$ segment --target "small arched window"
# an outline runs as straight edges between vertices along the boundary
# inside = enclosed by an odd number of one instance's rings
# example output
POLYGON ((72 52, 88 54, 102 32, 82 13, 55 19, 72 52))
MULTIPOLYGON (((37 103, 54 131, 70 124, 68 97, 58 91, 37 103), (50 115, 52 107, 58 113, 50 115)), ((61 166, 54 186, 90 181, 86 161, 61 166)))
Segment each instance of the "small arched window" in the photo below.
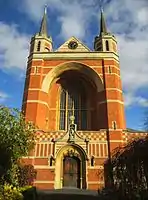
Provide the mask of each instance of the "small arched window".
POLYGON ((51 156, 50 158, 50 166, 52 166, 53 162, 53 160, 51 156))
POLYGON ((110 65, 108 68, 109 74, 113 73, 112 72, 110 65))
POLYGON ((40 51, 41 45, 41 41, 39 41, 37 45, 37 51, 40 51))
POLYGON ((34 74, 37 74, 39 71, 39 69, 36 65, 34 68, 34 74))
POLYGON ((112 124, 113 129, 116 130, 117 128, 117 126, 116 121, 113 121, 112 124))
POLYGON ((94 156, 92 156, 91 159, 91 166, 94 166, 94 156))
POLYGON ((105 43, 106 43, 106 51, 109 51, 109 43, 107 39, 105 43))
POLYGON ((61 130, 65 130, 65 125, 66 111, 66 91, 64 90, 62 90, 60 96, 60 118, 59 129, 61 130))

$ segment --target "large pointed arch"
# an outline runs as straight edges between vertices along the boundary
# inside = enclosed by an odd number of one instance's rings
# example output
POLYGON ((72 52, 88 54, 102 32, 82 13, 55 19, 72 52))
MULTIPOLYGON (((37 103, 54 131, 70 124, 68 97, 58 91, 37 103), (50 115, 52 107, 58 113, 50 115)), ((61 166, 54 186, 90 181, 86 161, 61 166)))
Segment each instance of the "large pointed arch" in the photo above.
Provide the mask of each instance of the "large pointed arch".
POLYGON ((56 78, 61 74, 66 71, 70 70, 74 70, 78 71, 83 74, 87 77, 88 77, 90 81, 94 83, 97 89, 97 92, 99 92, 103 90, 103 82, 101 78, 94 69, 91 68, 85 64, 78 62, 67 62, 59 65, 52 69, 45 77, 42 84, 41 90, 46 93, 48 93, 51 86, 51 85, 56 78))

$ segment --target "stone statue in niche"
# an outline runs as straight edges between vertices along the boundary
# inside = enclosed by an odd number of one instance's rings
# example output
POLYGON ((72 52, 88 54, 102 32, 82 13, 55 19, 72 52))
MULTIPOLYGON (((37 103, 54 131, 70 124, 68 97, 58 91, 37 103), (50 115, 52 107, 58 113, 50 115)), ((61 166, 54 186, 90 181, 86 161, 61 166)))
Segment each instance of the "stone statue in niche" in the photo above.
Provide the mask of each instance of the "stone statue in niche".
POLYGON ((74 141, 75 135, 75 125, 73 124, 70 125, 69 134, 69 139, 70 141, 74 141))
POLYGON ((76 141, 75 140, 76 124, 74 124, 74 121, 75 117, 73 116, 71 116, 70 119, 71 122, 69 126, 69 140, 67 141, 72 142, 76 141))

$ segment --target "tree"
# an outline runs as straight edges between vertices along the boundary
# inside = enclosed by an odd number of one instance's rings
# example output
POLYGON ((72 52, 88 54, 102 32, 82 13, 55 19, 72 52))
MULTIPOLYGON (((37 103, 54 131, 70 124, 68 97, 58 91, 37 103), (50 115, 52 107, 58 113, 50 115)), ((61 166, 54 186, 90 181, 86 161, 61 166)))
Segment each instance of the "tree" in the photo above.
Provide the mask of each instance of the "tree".
POLYGON ((112 157, 112 166, 113 170, 114 184, 116 191, 118 191, 121 196, 128 198, 138 198, 138 196, 147 195, 148 198, 148 191, 146 194, 146 192, 148 188, 148 137, 144 137, 146 138, 138 138, 128 143, 125 147, 119 148, 118 147, 112 157))
POLYGON ((28 122, 26 122, 24 117, 23 114, 16 109, 12 109, 2 106, 0 106, 0 159, 0 168, 5 169, 7 170, 0 170, 4 172, 8 171, 7 172, 7 175, 5 172, 6 178, 8 175, 10 179, 9 173, 11 175, 11 171, 15 170, 16 166, 14 166, 18 164, 19 159, 23 157, 23 156, 27 156, 30 151, 34 148, 35 142, 35 127, 32 123, 28 122))
POLYGON ((27 185, 27 186, 30 185, 30 186, 34 184, 33 183, 34 179, 36 179, 37 172, 32 165, 20 165, 18 169, 19 169, 18 178, 20 188, 21 187, 23 187, 27 185))

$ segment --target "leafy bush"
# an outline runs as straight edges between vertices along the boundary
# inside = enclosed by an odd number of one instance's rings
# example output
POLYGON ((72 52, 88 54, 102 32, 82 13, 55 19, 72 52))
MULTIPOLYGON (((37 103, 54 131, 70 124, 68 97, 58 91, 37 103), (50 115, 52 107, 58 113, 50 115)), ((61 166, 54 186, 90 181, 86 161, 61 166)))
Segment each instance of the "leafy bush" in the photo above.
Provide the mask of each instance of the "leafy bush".
MULTIPOLYGON (((10 109, 6 107, 0 105, 0 184, 3 185, 7 182, 11 185, 18 187, 19 186, 18 179, 18 174, 19 160, 24 156, 28 155, 29 152, 34 148, 35 142, 35 134, 36 130, 35 126, 31 123, 26 121, 22 113, 20 112, 16 109, 10 109)), ((25 180, 25 186, 27 184, 28 184, 25 180)), ((29 179, 29 183, 31 182, 29 179)), ((31 177, 32 179, 32 174, 31 177)))
MULTIPOLYGON (((129 142, 126 146, 122 147, 116 149, 113 154, 111 159, 112 171, 114 181, 112 184, 114 185, 116 192, 114 193, 118 194, 120 200, 122 195, 123 199, 134 199, 134 200, 139 198, 144 199, 148 199, 148 136, 141 138, 137 138, 129 142)), ((104 167, 105 171, 109 172, 110 163, 109 160, 105 164, 106 166, 104 167)), ((106 173, 106 181, 110 180, 111 178, 110 174, 106 173)))
POLYGON ((12 165, 11 160, 11 154, 9 150, 3 146, 1 144, 0 149, 0 178, 6 173, 8 169, 10 169, 12 165))
POLYGON ((17 187, 13 187, 10 185, 4 185, 4 186, 0 193, 0 200, 22 200, 23 198, 23 196, 19 189, 15 188, 17 187))
POLYGON ((11 156, 11 160, 14 162, 18 161, 22 156, 24 156, 28 155, 28 152, 32 150, 34 148, 35 142, 35 131, 36 133, 35 127, 32 123, 28 122, 26 122, 24 117, 23 114, 16 109, 10 109, 6 107, 0 105, 0 146, 1 146, 8 150, 11 156))
POLYGON ((23 187, 21 188, 13 187, 12 185, 6 184, 2 187, 1 186, 0 195, 0 200, 23 200, 23 197, 22 192, 26 191, 28 189, 32 187, 30 186, 23 187))
POLYGON ((22 187, 30 185, 30 186, 34 184, 33 183, 34 179, 36 179, 36 176, 37 172, 32 165, 21 165, 23 166, 19 166, 18 174, 18 178, 19 186, 22 187))

